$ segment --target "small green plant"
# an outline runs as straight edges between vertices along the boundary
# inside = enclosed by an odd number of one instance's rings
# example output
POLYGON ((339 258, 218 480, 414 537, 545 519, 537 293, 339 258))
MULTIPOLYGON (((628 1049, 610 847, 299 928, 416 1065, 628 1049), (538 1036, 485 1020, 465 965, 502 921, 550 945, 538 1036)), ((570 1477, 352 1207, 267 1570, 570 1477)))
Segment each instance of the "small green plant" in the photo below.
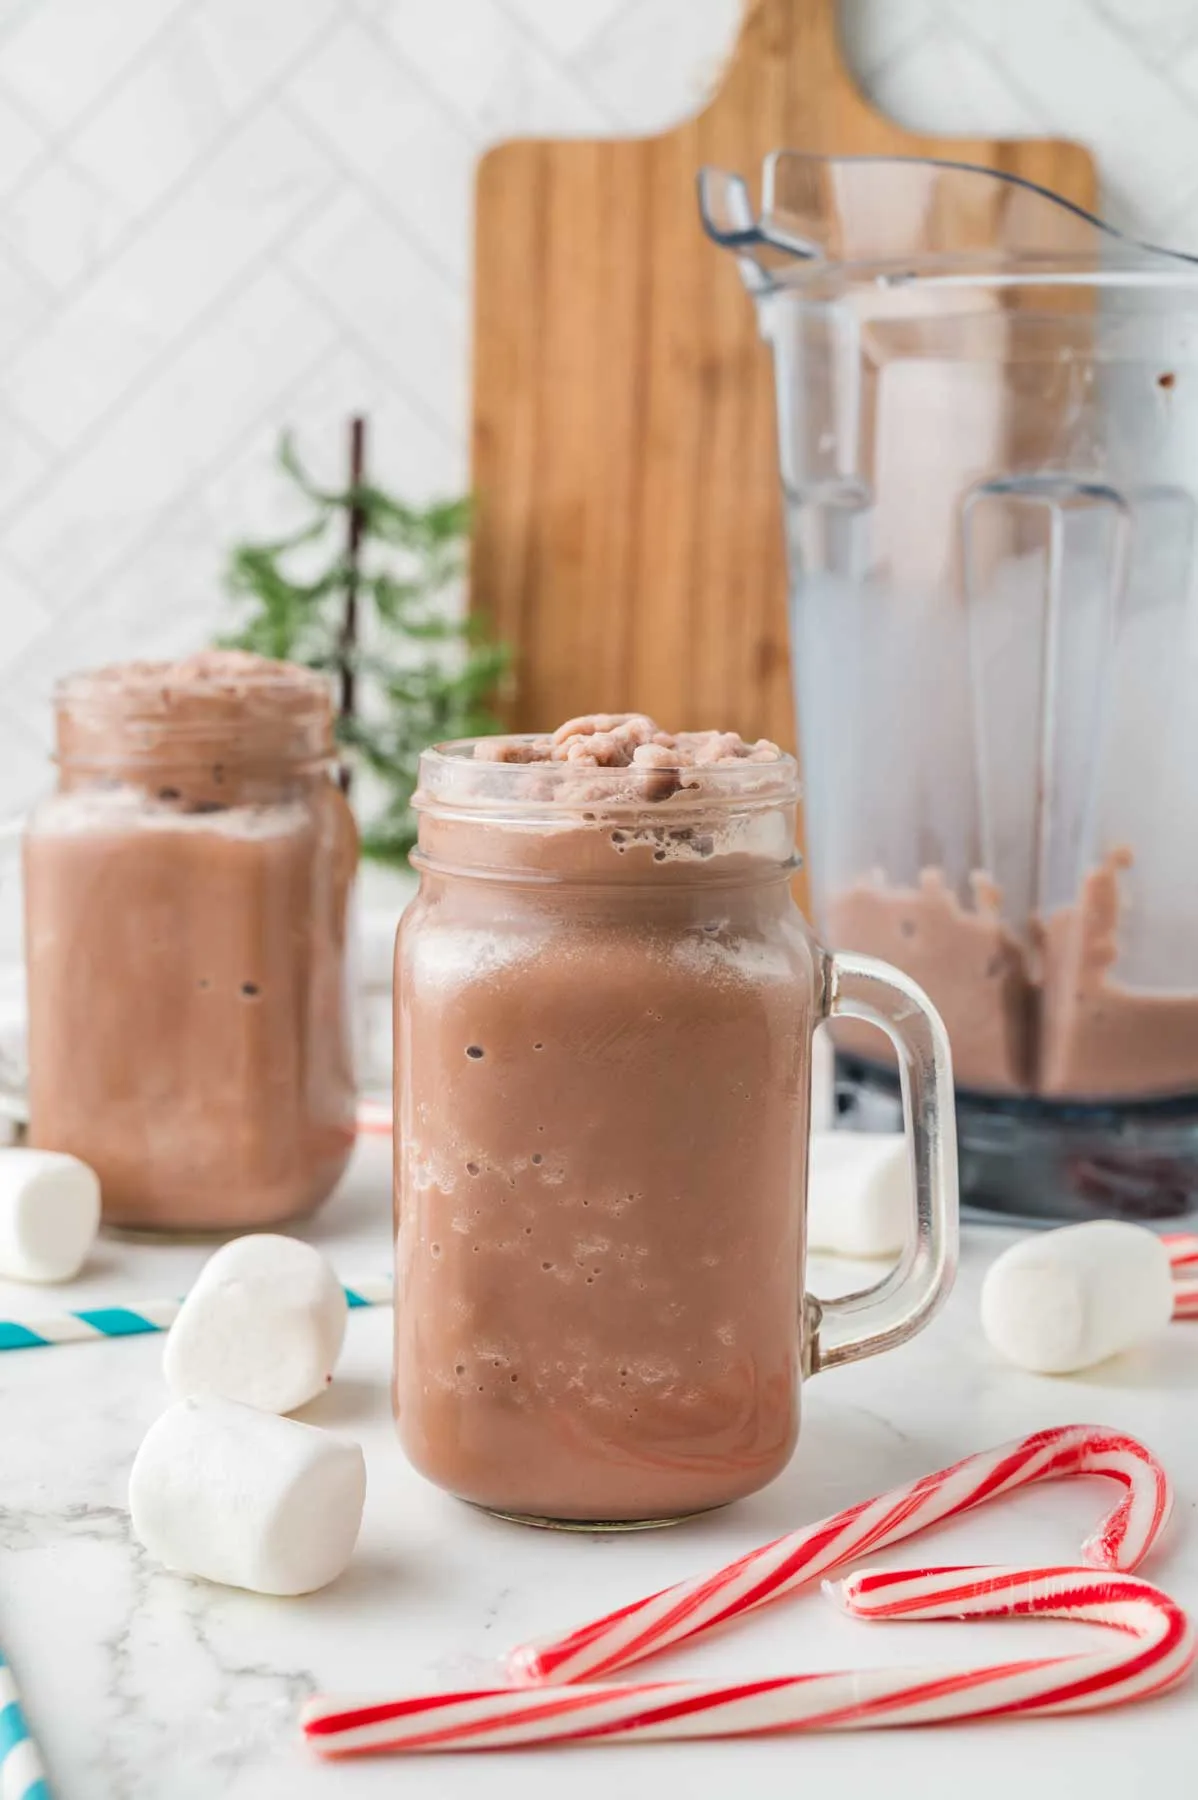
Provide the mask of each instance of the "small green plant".
POLYGON ((237 545, 229 557, 225 584, 241 612, 239 627, 223 643, 327 672, 336 678, 338 696, 337 739, 344 753, 343 778, 348 792, 354 771, 367 773, 358 793, 364 854, 384 863, 403 864, 417 839, 412 802, 421 750, 441 739, 488 734, 499 727, 490 707, 511 659, 477 618, 459 618, 448 602, 462 573, 469 530, 469 502, 459 499, 415 509, 369 482, 365 473, 365 421, 351 421, 349 478, 344 490, 324 490, 308 474, 288 433, 277 449, 280 468, 303 495, 311 517, 282 540, 237 545))

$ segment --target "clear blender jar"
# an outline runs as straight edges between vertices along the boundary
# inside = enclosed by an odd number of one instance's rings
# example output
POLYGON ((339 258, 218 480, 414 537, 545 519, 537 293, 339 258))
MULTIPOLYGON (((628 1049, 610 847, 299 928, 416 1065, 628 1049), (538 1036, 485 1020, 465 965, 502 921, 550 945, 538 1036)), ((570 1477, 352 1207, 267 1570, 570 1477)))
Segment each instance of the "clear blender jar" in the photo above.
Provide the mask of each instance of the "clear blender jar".
MULTIPOLYGON (((1198 492, 1198 262, 1130 242, 1052 194, 997 172, 923 160, 817 157, 781 151, 767 161, 759 215, 739 177, 706 171, 700 195, 707 231, 737 256, 773 355, 790 579, 791 647, 806 795, 806 840, 815 923, 827 943, 896 962, 926 988, 949 1026, 957 1081, 963 1199, 1030 1220, 1113 1216, 1169 1220, 1198 1205, 1198 618, 1195 496, 1198 492)), ((898 1076, 876 1034, 854 1025, 837 1038, 841 1104, 857 1119, 882 1124, 897 1107, 898 1076)))

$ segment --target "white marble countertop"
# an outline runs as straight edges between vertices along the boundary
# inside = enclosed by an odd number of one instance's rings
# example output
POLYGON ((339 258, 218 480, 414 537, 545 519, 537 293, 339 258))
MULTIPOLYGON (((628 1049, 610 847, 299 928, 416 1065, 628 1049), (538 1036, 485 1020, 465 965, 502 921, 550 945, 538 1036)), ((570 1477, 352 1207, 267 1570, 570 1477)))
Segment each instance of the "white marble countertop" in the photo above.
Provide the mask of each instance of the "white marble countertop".
MULTIPOLYGON (((347 1575, 319 1596, 276 1601, 192 1581, 157 1569, 131 1540, 125 1509, 126 1474, 142 1433, 164 1404, 158 1337, 9 1353, 0 1358, 0 1641, 13 1664, 60 1800, 370 1800, 401 1792, 412 1800, 558 1800, 567 1782, 572 1800, 649 1795, 664 1781, 694 1800, 739 1789, 758 1800, 828 1791, 996 1800, 1018 1790, 1033 1800, 1061 1784, 1100 1797, 1144 1792, 1193 1758, 1198 1685, 1141 1706, 1081 1719, 780 1740, 319 1764, 297 1738, 296 1711, 312 1690, 377 1694, 480 1677, 503 1648, 710 1566, 755 1543, 973 1451, 1049 1424, 1090 1420, 1140 1434, 1167 1462, 1181 1502, 1167 1540, 1145 1570, 1198 1613, 1198 1432, 1194 1431, 1198 1325, 1173 1327, 1156 1345, 1074 1381, 1025 1376, 997 1365, 981 1337, 975 1310, 980 1272, 1008 1235, 973 1228, 950 1306, 918 1341, 890 1355, 818 1378, 806 1391, 802 1443, 789 1471, 756 1499, 674 1530, 613 1537, 542 1533, 500 1523, 440 1495, 407 1469, 393 1438, 388 1402, 389 1310, 354 1313, 337 1382, 303 1415, 358 1437, 368 1454, 369 1490, 363 1534, 347 1575)), ((839 1617, 816 1592, 780 1603, 720 1639, 659 1660, 654 1672, 758 1674, 860 1664, 985 1658, 1093 1647, 1094 1633, 1063 1624, 864 1626, 839 1617)), ((1031 1490, 929 1536, 937 1562, 1070 1560, 1113 1495, 1108 1482, 1072 1481, 1031 1490)), ((346 1185, 310 1230, 346 1278, 387 1266, 389 1177, 383 1143, 364 1143, 346 1185)), ((65 1303, 77 1306, 183 1292, 205 1250, 107 1241, 65 1303)), ((30 1305, 31 1291, 0 1283, 0 1316, 30 1305)), ((896 1567, 920 1560, 922 1541, 870 1558, 896 1567)), ((38 1306, 54 1306, 59 1291, 41 1291, 38 1306)))

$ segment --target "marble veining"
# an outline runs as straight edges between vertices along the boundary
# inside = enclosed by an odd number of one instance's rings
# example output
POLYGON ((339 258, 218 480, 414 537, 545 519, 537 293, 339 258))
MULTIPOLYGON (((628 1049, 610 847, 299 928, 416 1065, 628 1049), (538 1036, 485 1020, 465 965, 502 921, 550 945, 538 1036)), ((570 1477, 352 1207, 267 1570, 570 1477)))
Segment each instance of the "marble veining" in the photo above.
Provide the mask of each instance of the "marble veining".
MULTIPOLYGON (((805 1391, 803 1439, 791 1469, 754 1500, 672 1531, 608 1537, 536 1532, 500 1523, 437 1494, 406 1468, 392 1434, 387 1393, 390 1320, 385 1308, 354 1314, 337 1383, 302 1415, 360 1438, 366 1450, 370 1484, 362 1538, 348 1572, 326 1592, 298 1600, 266 1599, 166 1573, 130 1539, 123 1488, 139 1437, 166 1400, 155 1337, 21 1352, 0 1356, 0 1633, 48 1764, 55 1800, 377 1800, 402 1792, 406 1800, 558 1800, 650 1795, 663 1780, 698 1800, 716 1800, 734 1782, 761 1800, 792 1799, 796 1787, 868 1795, 884 1776, 888 1794, 997 1800, 1017 1783, 1035 1800, 1050 1763, 1097 1797, 1142 1790, 1189 1751, 1198 1696, 1192 1688, 1139 1708, 1077 1720, 959 1728, 930 1740, 927 1731, 722 1744, 321 1766, 300 1745, 294 1722, 301 1701, 314 1690, 364 1695, 493 1679, 503 1648, 697 1571, 801 1522, 1034 1427, 1087 1418, 1139 1433, 1163 1456, 1179 1488, 1178 1518, 1145 1572, 1198 1609, 1198 1445, 1191 1427, 1198 1326, 1175 1326, 1157 1343, 1075 1381, 1023 1375, 995 1363, 975 1316, 980 1273, 1010 1234, 974 1228, 953 1300, 922 1339, 889 1356, 817 1378, 805 1391)), ((655 1674, 753 1673, 886 1662, 955 1661, 1086 1647, 1094 1634, 1066 1624, 870 1626, 843 1619, 815 1591, 764 1611, 754 1623, 662 1659, 655 1674)), ((1091 1480, 1044 1486, 877 1557, 879 1563, 1071 1560, 1113 1493, 1091 1480)), ((372 1142, 312 1233, 347 1279, 385 1267, 389 1226, 387 1153, 372 1142)), ((204 1248, 105 1242, 70 1299, 80 1304, 184 1292, 204 1248)), ((859 1282, 861 1266, 820 1264, 811 1281, 829 1291, 859 1282)), ((30 1302, 30 1291, 0 1283, 0 1313, 30 1302)))

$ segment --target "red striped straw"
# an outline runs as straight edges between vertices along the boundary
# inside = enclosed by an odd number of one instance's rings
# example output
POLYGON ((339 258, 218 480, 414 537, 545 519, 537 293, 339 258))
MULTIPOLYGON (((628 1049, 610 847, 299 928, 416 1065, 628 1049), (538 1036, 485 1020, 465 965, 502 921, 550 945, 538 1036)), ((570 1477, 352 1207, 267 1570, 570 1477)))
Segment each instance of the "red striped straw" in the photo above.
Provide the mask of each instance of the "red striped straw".
POLYGON ((357 1130, 360 1134, 390 1136, 392 1128, 392 1111, 390 1103, 364 1097, 357 1102, 356 1117, 357 1130))

